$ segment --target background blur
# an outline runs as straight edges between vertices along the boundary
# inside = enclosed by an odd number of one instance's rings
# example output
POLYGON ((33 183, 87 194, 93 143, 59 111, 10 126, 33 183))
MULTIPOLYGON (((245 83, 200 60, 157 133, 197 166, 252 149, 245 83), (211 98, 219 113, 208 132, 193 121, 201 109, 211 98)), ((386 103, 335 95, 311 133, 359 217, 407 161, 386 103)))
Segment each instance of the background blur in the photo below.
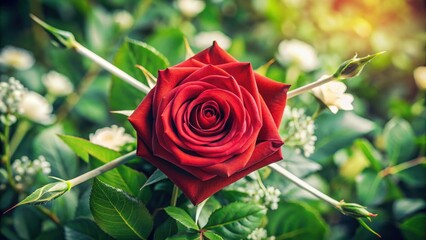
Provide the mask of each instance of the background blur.
MULTIPOLYGON (((425 206, 426 178, 424 161, 426 136, 425 88, 425 67, 426 17, 425 3, 421 0, 264 0, 158 1, 126 0, 71 0, 67 1, 47 0, 1 0, 0 5, 0 49, 10 46, 26 49, 34 55, 35 65, 26 71, 13 71, 2 66, 0 80, 4 81, 11 75, 22 81, 25 87, 40 93, 46 92, 41 77, 52 69, 69 77, 79 95, 68 110, 61 107, 69 98, 59 98, 53 106, 66 134, 86 138, 98 128, 125 121, 113 117, 108 111, 117 108, 109 99, 111 76, 95 65, 70 50, 63 50, 52 46, 46 33, 29 18, 30 12, 54 26, 74 33, 78 41, 101 56, 112 61, 117 50, 126 37, 146 42, 158 49, 174 65, 185 58, 184 35, 195 52, 209 46, 214 39, 240 61, 250 61, 255 69, 275 57, 278 61, 272 64, 266 74, 274 80, 290 83, 295 87, 311 82, 324 74, 332 74, 342 62, 357 54, 363 56, 381 51, 387 52, 372 61, 360 76, 345 82, 349 93, 355 96, 353 115, 340 112, 335 116, 328 113, 321 114, 316 123, 316 151, 310 158, 310 170, 301 170, 297 173, 337 199, 343 199, 367 205, 371 211, 380 213, 371 225, 387 239, 417 239, 409 236, 424 236, 426 223, 425 206), (303 42, 301 57, 288 60, 286 56, 298 55, 298 47, 293 47, 290 53, 280 43, 296 40, 303 42), (389 158, 391 150, 399 151, 396 161, 389 158), (315 62, 313 67, 304 67, 305 61, 315 62), (414 160, 406 167, 390 168, 414 160), (333 126, 332 118, 342 120, 333 126), (307 46, 312 51, 304 55, 307 46), (373 165, 375 160, 379 167, 373 165)), ((327 239, 374 239, 373 235, 359 229, 357 221, 346 218, 313 198, 281 186, 281 191, 289 194, 283 197, 292 200, 302 199, 315 207, 324 220, 329 225, 327 239)), ((15 158, 20 154, 35 155, 37 151, 32 142, 46 127, 38 126, 29 131, 15 158)), ((289 106, 304 108, 308 114, 313 114, 318 105, 313 95, 307 94, 288 102, 289 106)))

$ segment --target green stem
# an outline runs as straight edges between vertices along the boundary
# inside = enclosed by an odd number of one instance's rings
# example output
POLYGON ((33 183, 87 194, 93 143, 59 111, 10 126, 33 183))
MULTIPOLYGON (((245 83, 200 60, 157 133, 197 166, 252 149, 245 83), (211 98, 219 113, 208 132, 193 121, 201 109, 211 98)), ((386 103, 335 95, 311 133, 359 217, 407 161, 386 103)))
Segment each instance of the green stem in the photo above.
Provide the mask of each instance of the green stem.
POLYGON ((36 207, 40 212, 46 216, 51 220, 52 220, 52 222, 59 226, 61 225, 60 219, 58 218, 56 214, 55 214, 51 211, 45 207, 41 206, 36 206, 36 207))
POLYGON ((98 176, 103 173, 119 166, 125 163, 130 160, 135 158, 136 154, 136 151, 133 151, 120 157, 97 168, 83 174, 79 176, 68 181, 71 187, 73 187, 80 184, 81 183, 98 176))
POLYGON ((5 124, 4 129, 4 154, 2 157, 2 162, 5 166, 7 173, 7 178, 9 183, 13 189, 17 189, 16 186, 16 184, 13 177, 13 173, 11 165, 11 157, 9 140, 10 138, 10 124, 5 124))
POLYGON ((388 167, 383 170, 379 172, 379 176, 382 177, 389 176, 387 175, 392 175, 410 168, 416 166, 420 164, 426 164, 426 157, 419 157, 419 158, 405 162, 399 164, 394 166, 388 167))
POLYGON ((178 196, 179 192, 179 187, 178 189, 177 185, 174 185, 173 187, 171 199, 170 204, 172 206, 176 206, 178 196))
POLYGON ((18 125, 16 129, 10 142, 10 154, 12 157, 14 153, 18 147, 22 140, 25 136, 30 128, 31 128, 31 123, 26 120, 22 120, 18 125))
POLYGON ((64 103, 60 106, 58 110, 56 122, 60 122, 64 119, 66 118, 66 117, 74 106, 78 103, 82 95, 87 91, 89 87, 96 78, 102 69, 97 65, 93 64, 80 82, 77 91, 72 93, 68 95, 64 103))
POLYGON ((294 90, 288 92, 287 97, 289 99, 309 91, 316 87, 320 86, 331 81, 336 80, 337 80, 335 77, 331 76, 324 76, 322 77, 316 81, 309 84, 303 86, 294 90))
POLYGON ((321 199, 333 206, 339 209, 339 202, 318 190, 302 180, 288 171, 287 170, 276 163, 274 163, 269 165, 269 168, 270 167, 280 174, 288 179, 294 183, 298 186, 314 195, 320 199, 321 199))
POLYGON ((134 78, 122 70, 118 68, 112 64, 88 49, 79 43, 75 41, 73 44, 73 49, 74 49, 79 53, 84 56, 90 59, 101 66, 101 67, 129 84, 139 90, 147 94, 151 89, 149 87, 138 81, 134 78))

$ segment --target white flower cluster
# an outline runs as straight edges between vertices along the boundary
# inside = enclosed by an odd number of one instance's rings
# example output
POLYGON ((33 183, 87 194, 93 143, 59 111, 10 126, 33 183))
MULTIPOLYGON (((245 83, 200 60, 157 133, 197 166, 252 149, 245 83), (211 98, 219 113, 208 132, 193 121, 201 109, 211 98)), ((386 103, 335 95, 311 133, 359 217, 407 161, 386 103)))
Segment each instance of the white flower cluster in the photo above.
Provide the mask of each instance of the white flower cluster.
POLYGON ((111 127, 107 127, 96 130, 95 134, 91 134, 90 133, 89 138, 91 142, 114 150, 119 151, 122 146, 128 143, 135 141, 135 139, 130 135, 126 133, 125 134, 125 129, 123 127, 119 127, 116 125, 112 125, 111 127))
POLYGON ((24 156, 20 158, 22 159, 17 159, 13 162, 12 166, 12 170, 14 173, 14 178, 17 183, 25 184, 29 184, 33 182, 34 176, 38 173, 49 174, 51 171, 51 166, 49 162, 47 162, 44 156, 40 156, 36 159, 32 161, 26 156, 24 156))
POLYGON ((238 190, 245 192, 249 195, 249 199, 255 202, 261 203, 265 206, 272 210, 276 210, 278 208, 278 204, 280 200, 280 197, 281 193, 278 189, 271 186, 268 186, 266 189, 259 186, 260 185, 256 182, 250 182, 245 185, 244 189, 240 188, 238 190))
POLYGON ((20 70, 26 70, 32 67, 34 63, 34 59, 32 54, 28 51, 24 49, 18 48, 11 46, 5 46, 0 53, 0 65, 4 65, 10 67, 20 70))
POLYGON ((304 109, 293 108, 287 107, 284 114, 284 122, 282 129, 286 130, 281 132, 285 141, 285 145, 296 148, 296 152, 300 153, 303 151, 304 156, 309 157, 315 150, 315 143, 318 138, 314 135, 315 127, 312 117, 306 115, 304 109))
POLYGON ((17 80, 12 77, 6 82, 1 82, 0 85, 0 122, 6 125, 10 125, 16 122, 16 115, 22 113, 22 108, 19 106, 26 92, 26 90, 22 84, 17 80))
POLYGON ((134 22, 133 16, 128 12, 124 10, 121 10, 114 12, 113 17, 114 22, 118 25, 121 30, 127 30, 131 28, 134 22))
POLYGON ((267 237, 267 233, 266 229, 262 228, 255 228, 252 233, 250 233, 247 237, 247 239, 252 240, 274 240, 276 239, 275 236, 273 236, 267 237))

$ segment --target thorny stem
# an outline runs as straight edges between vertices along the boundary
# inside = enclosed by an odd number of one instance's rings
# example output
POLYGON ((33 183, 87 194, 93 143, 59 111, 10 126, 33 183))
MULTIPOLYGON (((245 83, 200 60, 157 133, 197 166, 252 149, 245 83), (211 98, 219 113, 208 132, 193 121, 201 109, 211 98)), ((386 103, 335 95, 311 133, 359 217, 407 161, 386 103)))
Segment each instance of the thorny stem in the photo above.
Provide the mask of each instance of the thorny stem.
POLYGON ((68 181, 71 186, 72 187, 73 187, 81 183, 98 176, 103 173, 119 166, 136 157, 136 151, 132 151, 132 152, 126 154, 118 158, 99 167, 74 178, 68 181))
POLYGON ((335 77, 331 76, 324 76, 322 77, 316 81, 309 84, 303 86, 294 90, 288 92, 287 97, 289 99, 309 91, 316 87, 320 86, 331 81, 336 80, 337 80, 335 77))
POLYGON ((270 167, 280 174, 288 179, 298 186, 314 195, 319 198, 323 200, 333 206, 339 209, 340 209, 338 201, 332 198, 313 187, 288 171, 287 170, 276 163, 274 163, 269 165, 269 168, 270 167))
POLYGON ((79 53, 84 56, 90 59, 112 74, 120 78, 137 89, 147 94, 151 89, 149 87, 138 81, 134 78, 122 70, 118 68, 112 64, 88 49, 79 43, 75 41, 73 44, 73 48, 79 53))

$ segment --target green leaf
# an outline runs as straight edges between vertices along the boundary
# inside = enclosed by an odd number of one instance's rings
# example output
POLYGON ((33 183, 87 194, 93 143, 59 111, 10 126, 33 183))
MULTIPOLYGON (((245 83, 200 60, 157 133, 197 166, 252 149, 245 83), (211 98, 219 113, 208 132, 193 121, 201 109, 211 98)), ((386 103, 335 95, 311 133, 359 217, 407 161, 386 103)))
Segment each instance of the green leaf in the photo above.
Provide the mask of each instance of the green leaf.
POLYGON ((24 206, 17 209, 13 212, 13 224, 15 231, 19 236, 22 239, 28 240, 35 239, 36 235, 37 237, 41 231, 42 227, 42 219, 37 213, 35 208, 30 206, 24 206))
POLYGON ((353 141, 362 136, 374 130, 375 124, 371 121, 361 117, 352 112, 340 112, 337 114, 327 113, 319 115, 316 121, 316 135, 318 139, 316 143, 316 151, 310 158, 314 160, 321 161, 328 159, 338 150, 352 145, 353 141))
POLYGON ((201 240, 200 238, 200 234, 198 233, 188 232, 186 233, 179 233, 171 237, 167 238, 167 240, 201 240))
POLYGON ((221 236, 211 231, 206 231, 205 233, 204 231, 204 236, 211 240, 224 240, 221 236))
POLYGON ((317 210, 306 204, 291 202, 280 202, 278 210, 270 211, 267 213, 268 219, 268 224, 266 228, 269 235, 273 235, 277 237, 277 239, 296 239, 298 240, 325 239, 328 228, 325 222, 322 218, 317 210))
POLYGON ((167 179, 167 177, 161 170, 157 169, 156 169, 153 174, 149 177, 145 183, 140 189, 141 190, 146 187, 150 185, 154 184, 162 180, 167 179))
MULTIPOLYGON (((140 65, 147 69, 152 74, 156 76, 158 70, 165 69, 169 64, 167 59, 153 47, 145 43, 131 39, 126 39, 116 54, 114 61, 113 60, 114 65, 146 85, 148 84, 144 75, 140 69, 136 68, 136 65, 140 65)), ((111 110, 135 109, 140 103, 144 96, 140 91, 129 85, 113 75, 112 80, 110 99, 111 110)))
POLYGON ((415 135, 413 130, 408 122, 402 119, 398 118, 393 118, 385 125, 383 135, 385 143, 387 155, 392 165, 396 164, 398 162, 403 162, 411 158, 415 149, 415 135))
POLYGON ((422 199, 413 199, 403 198, 405 199, 400 199, 395 201, 393 205, 393 213, 394 217, 398 219, 402 219, 426 207, 426 201, 422 199))
MULTIPOLYGON (((121 165, 102 174, 96 178, 100 180, 104 183, 116 188, 120 189, 124 191, 132 196, 141 200, 145 203, 149 201, 150 195, 150 189, 145 189, 142 191, 139 190, 142 185, 146 182, 146 177, 141 173, 126 166, 121 165)), ((91 170, 103 165, 104 163, 94 158, 89 158, 91 170)))
POLYGON ((156 228, 154 235, 154 240, 161 240, 165 239, 170 236, 176 233, 177 227, 176 228, 176 223, 173 219, 169 218, 166 220, 160 225, 156 228))
POLYGON ((405 238, 406 239, 426 239, 426 233, 425 229, 426 223, 426 214, 418 214, 404 221, 400 226, 400 227, 405 238))
POLYGON ((375 171, 378 172, 382 170, 382 165, 380 159, 380 154, 374 148, 370 142, 365 139, 359 139, 361 140, 357 140, 355 143, 361 150, 364 154, 367 159, 369 160, 370 164, 375 171))
POLYGON ((65 135, 59 135, 62 141, 66 143, 76 154, 86 162, 89 162, 89 155, 91 155, 105 163, 110 161, 121 156, 120 153, 113 150, 93 143, 85 139, 77 137, 65 135))
POLYGON ((186 227, 190 229, 199 230, 199 228, 195 222, 187 212, 180 208, 171 206, 164 209, 168 215, 186 227))
POLYGON ((209 218, 213 212, 221 207, 221 206, 220 202, 213 197, 210 197, 204 205, 199 215, 198 222, 199 226, 204 227, 207 223, 209 218))
POLYGON ((361 203, 365 205, 370 205, 382 203, 384 200, 388 191, 388 188, 384 181, 376 172, 371 169, 367 169, 359 175, 356 179, 356 188, 357 196, 361 203))
POLYGON ((244 238, 260 225, 263 217, 266 213, 266 208, 262 206, 251 203, 245 203, 235 202, 228 205, 213 212, 208 222, 204 228, 210 230, 226 239, 240 239, 244 238))
POLYGON ((116 239, 147 239, 153 227, 153 221, 150 214, 144 205, 121 190, 110 186, 97 179, 95 179, 92 189, 90 201, 90 206, 94 219, 101 229, 116 239))
POLYGON ((94 239, 92 240, 99 239, 113 239, 112 237, 108 235, 99 228, 92 220, 83 218, 81 219, 77 219, 67 223, 64 228, 65 232, 65 239, 68 240, 85 240, 94 239))
POLYGON ((78 192, 73 190, 65 193, 62 197, 58 198, 54 201, 51 202, 52 206, 51 208, 52 212, 56 214, 61 221, 63 223, 67 222, 73 219, 74 219, 76 212, 78 204, 78 192))
POLYGON ((52 170, 50 174, 57 177, 64 179, 70 179, 76 176, 78 171, 78 160, 72 150, 58 138, 58 134, 63 133, 63 129, 60 125, 56 125, 43 131, 32 141, 36 156, 43 155, 46 159, 51 165, 52 170))
POLYGON ((304 177, 314 172, 318 171, 322 168, 321 165, 314 161, 306 158, 302 155, 297 153, 296 152, 294 148, 283 146, 282 151, 286 153, 286 155, 285 159, 279 162, 279 164, 295 175, 299 177, 304 177))

